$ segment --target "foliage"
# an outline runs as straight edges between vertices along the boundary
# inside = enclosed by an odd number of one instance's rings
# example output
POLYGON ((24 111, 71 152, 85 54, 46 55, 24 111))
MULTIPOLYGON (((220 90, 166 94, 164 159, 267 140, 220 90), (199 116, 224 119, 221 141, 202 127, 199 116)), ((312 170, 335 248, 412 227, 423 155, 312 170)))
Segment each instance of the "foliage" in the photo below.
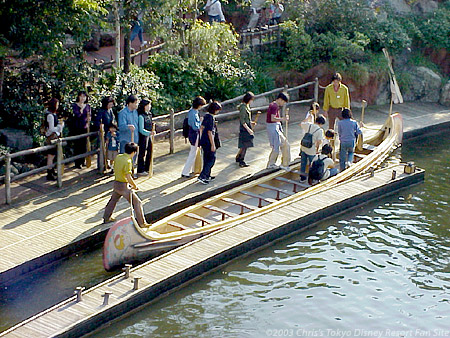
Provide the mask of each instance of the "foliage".
POLYGON ((153 111, 157 114, 167 113, 169 107, 165 106, 160 99, 160 93, 163 89, 163 85, 160 81, 158 76, 148 69, 144 69, 134 65, 131 66, 129 74, 121 71, 114 70, 110 73, 105 72, 101 74, 98 80, 93 86, 92 96, 96 98, 98 102, 105 96, 111 95, 115 99, 119 106, 123 104, 129 95, 136 95, 140 98, 146 97, 152 100, 153 111))
POLYGON ((304 24, 303 20, 299 20, 295 21, 287 21, 282 24, 282 37, 286 44, 286 48, 287 56, 285 60, 292 68, 301 72, 306 70, 311 67, 313 62, 312 58, 313 50, 313 46, 310 35, 305 32, 304 24))
POLYGON ((186 31, 188 55, 201 66, 205 66, 227 61, 226 59, 234 56, 239 58, 238 37, 231 24, 219 23, 210 24, 197 20, 190 30, 186 31))
POLYGON ((184 59, 178 55, 171 55, 164 53, 152 55, 144 68, 153 71, 164 85, 164 95, 166 99, 175 110, 186 108, 191 102, 193 97, 197 95, 204 95, 205 85, 208 75, 206 71, 194 61, 189 59, 184 59))
POLYGON ((418 45, 427 47, 438 48, 444 48, 450 51, 450 1, 446 1, 440 5, 440 9, 435 12, 420 16, 411 16, 402 20, 402 23, 407 26, 410 35, 418 45))

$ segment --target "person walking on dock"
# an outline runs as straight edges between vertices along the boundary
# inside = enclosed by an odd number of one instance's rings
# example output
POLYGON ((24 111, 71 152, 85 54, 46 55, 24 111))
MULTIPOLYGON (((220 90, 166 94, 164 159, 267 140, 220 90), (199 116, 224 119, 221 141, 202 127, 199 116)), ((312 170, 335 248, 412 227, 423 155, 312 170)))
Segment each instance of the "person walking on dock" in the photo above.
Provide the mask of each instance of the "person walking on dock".
POLYGON ((350 109, 345 108, 342 112, 342 120, 338 121, 338 132, 340 143, 339 157, 340 165, 340 171, 344 170, 353 163, 353 158, 356 141, 358 135, 363 134, 357 122, 352 119, 352 115, 350 109))
POLYGON ((280 114, 280 108, 286 104, 289 100, 287 95, 283 93, 280 93, 275 100, 269 106, 267 113, 266 122, 267 130, 270 146, 272 147, 267 166, 268 169, 272 169, 277 168, 276 162, 281 148, 282 152, 282 168, 288 168, 290 161, 290 146, 286 138, 283 133, 281 122, 289 120, 289 116, 281 117, 280 114))
POLYGON ((181 176, 185 178, 189 178, 194 166, 198 147, 199 143, 199 134, 201 122, 200 123, 199 110, 206 104, 206 100, 201 96, 197 96, 193 101, 191 109, 189 110, 187 114, 189 129, 189 133, 188 138, 191 145, 189 154, 182 172, 181 176))
POLYGON ((305 181, 307 177, 306 170, 307 163, 311 164, 319 150, 323 140, 324 140, 324 132, 321 127, 326 123, 326 118, 322 115, 318 115, 315 119, 314 124, 312 121, 312 115, 304 119, 300 125, 303 130, 304 134, 301 142, 300 155, 301 159, 300 172, 300 181, 305 181))
POLYGON ((340 73, 336 73, 332 76, 331 83, 325 88, 323 109, 325 114, 329 121, 329 129, 335 129, 335 121, 337 117, 340 121, 342 118, 342 108, 350 108, 350 100, 348 87, 342 84, 342 77, 340 73))
POLYGON ((254 146, 253 142, 254 136, 253 126, 257 123, 252 121, 251 114, 250 105, 253 101, 255 96, 252 92, 247 92, 244 96, 242 102, 238 107, 239 111, 239 117, 240 121, 239 134, 238 146, 239 150, 236 156, 236 161, 240 167, 246 167, 250 166, 244 161, 247 149, 254 146))
POLYGON ((132 158, 138 153, 138 147, 136 143, 131 142, 124 145, 124 153, 117 156, 114 165, 114 171, 115 177, 112 195, 107 205, 106 205, 103 217, 104 223, 107 223, 115 221, 111 216, 118 202, 122 196, 132 205, 136 216, 136 220, 140 227, 147 227, 150 225, 145 221, 142 203, 138 196, 133 190, 140 190, 133 179, 132 172, 133 168, 132 163, 132 158))
POLYGON ((218 138, 217 125, 216 127, 215 115, 223 108, 219 102, 212 102, 208 108, 208 113, 204 117, 201 125, 200 138, 199 144, 202 148, 203 152, 203 168, 198 178, 198 181, 203 184, 210 184, 208 183, 216 177, 211 176, 211 170, 215 163, 216 159, 216 149, 220 146, 220 142, 218 138))
POLYGON ((137 111, 138 111, 138 120, 139 142, 139 150, 138 157, 137 174, 147 175, 149 174, 151 155, 152 157, 152 144, 151 135, 153 132, 153 126, 151 110, 151 101, 147 98, 145 98, 140 101, 137 111))

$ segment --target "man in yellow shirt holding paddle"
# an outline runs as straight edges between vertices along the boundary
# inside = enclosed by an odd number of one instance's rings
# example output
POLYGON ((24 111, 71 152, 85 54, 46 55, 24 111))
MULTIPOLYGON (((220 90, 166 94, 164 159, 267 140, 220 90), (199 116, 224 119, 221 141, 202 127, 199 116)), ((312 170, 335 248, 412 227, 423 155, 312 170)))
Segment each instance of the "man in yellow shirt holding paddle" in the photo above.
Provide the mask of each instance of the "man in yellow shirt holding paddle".
POLYGON ((325 114, 328 118, 329 124, 329 128, 334 130, 336 117, 340 120, 342 119, 342 108, 350 108, 350 100, 348 87, 342 83, 342 77, 340 73, 336 73, 332 76, 331 83, 325 88, 323 109, 325 114))
POLYGON ((138 196, 133 190, 139 190, 132 176, 132 158, 138 153, 138 147, 136 143, 132 142, 125 144, 125 153, 117 155, 114 164, 114 171, 115 177, 113 189, 113 193, 105 209, 103 217, 105 223, 116 221, 111 216, 115 208, 117 203, 122 196, 130 203, 130 199, 132 198, 132 203, 136 218, 136 220, 140 227, 147 227, 150 225, 145 221, 142 203, 138 196))

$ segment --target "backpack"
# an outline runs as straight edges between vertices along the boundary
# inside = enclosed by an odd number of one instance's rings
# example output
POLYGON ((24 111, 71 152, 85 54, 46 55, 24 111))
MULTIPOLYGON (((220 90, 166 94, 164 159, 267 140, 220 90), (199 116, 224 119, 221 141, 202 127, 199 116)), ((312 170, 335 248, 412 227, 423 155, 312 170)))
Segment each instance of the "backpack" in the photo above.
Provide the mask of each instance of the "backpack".
POLYGON ((188 117, 186 117, 183 121, 182 134, 185 139, 189 137, 189 131, 190 127, 188 123, 188 117))
POLYGON ((318 181, 323 177, 324 171, 324 161, 326 157, 325 157, 321 159, 318 155, 318 159, 312 162, 312 164, 310 168, 309 169, 309 179, 318 181))
POLYGON ((310 124, 308 131, 303 137, 301 141, 301 145, 306 148, 311 148, 313 145, 313 134, 319 130, 319 128, 317 129, 312 133, 310 133, 311 126, 310 124))

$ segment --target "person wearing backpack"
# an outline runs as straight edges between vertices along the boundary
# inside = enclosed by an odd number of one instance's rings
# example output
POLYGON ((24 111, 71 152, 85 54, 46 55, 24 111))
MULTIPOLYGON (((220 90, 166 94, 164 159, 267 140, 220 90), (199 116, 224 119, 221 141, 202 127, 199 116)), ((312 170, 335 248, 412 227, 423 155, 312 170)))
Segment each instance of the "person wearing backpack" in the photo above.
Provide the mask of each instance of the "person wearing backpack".
POLYGON ((306 167, 309 162, 311 164, 314 158, 318 152, 324 138, 324 133, 321 127, 326 124, 326 118, 322 115, 318 115, 315 120, 315 123, 310 122, 309 117, 302 121, 301 126, 303 130, 304 135, 301 141, 300 156, 301 156, 300 177, 300 181, 305 181, 307 177, 306 172, 306 167))
POLYGON ((315 156, 311 164, 308 175, 308 182, 311 186, 315 181, 322 181, 327 179, 330 177, 337 175, 338 171, 332 158, 332 148, 329 144, 325 144, 322 148, 321 154, 315 156))
POLYGON ((191 109, 187 112, 187 123, 189 127, 188 138, 191 145, 189 154, 182 172, 181 176, 184 178, 189 178, 194 166, 197 150, 199 143, 199 133, 201 124, 199 114, 199 110, 206 104, 206 100, 201 96, 197 96, 193 101, 191 109))
POLYGON ((340 143, 339 157, 340 163, 340 171, 345 170, 353 161, 354 150, 356 141, 358 135, 363 134, 357 122, 352 119, 352 115, 350 109, 345 108, 342 112, 343 119, 338 122, 338 132, 340 143))

